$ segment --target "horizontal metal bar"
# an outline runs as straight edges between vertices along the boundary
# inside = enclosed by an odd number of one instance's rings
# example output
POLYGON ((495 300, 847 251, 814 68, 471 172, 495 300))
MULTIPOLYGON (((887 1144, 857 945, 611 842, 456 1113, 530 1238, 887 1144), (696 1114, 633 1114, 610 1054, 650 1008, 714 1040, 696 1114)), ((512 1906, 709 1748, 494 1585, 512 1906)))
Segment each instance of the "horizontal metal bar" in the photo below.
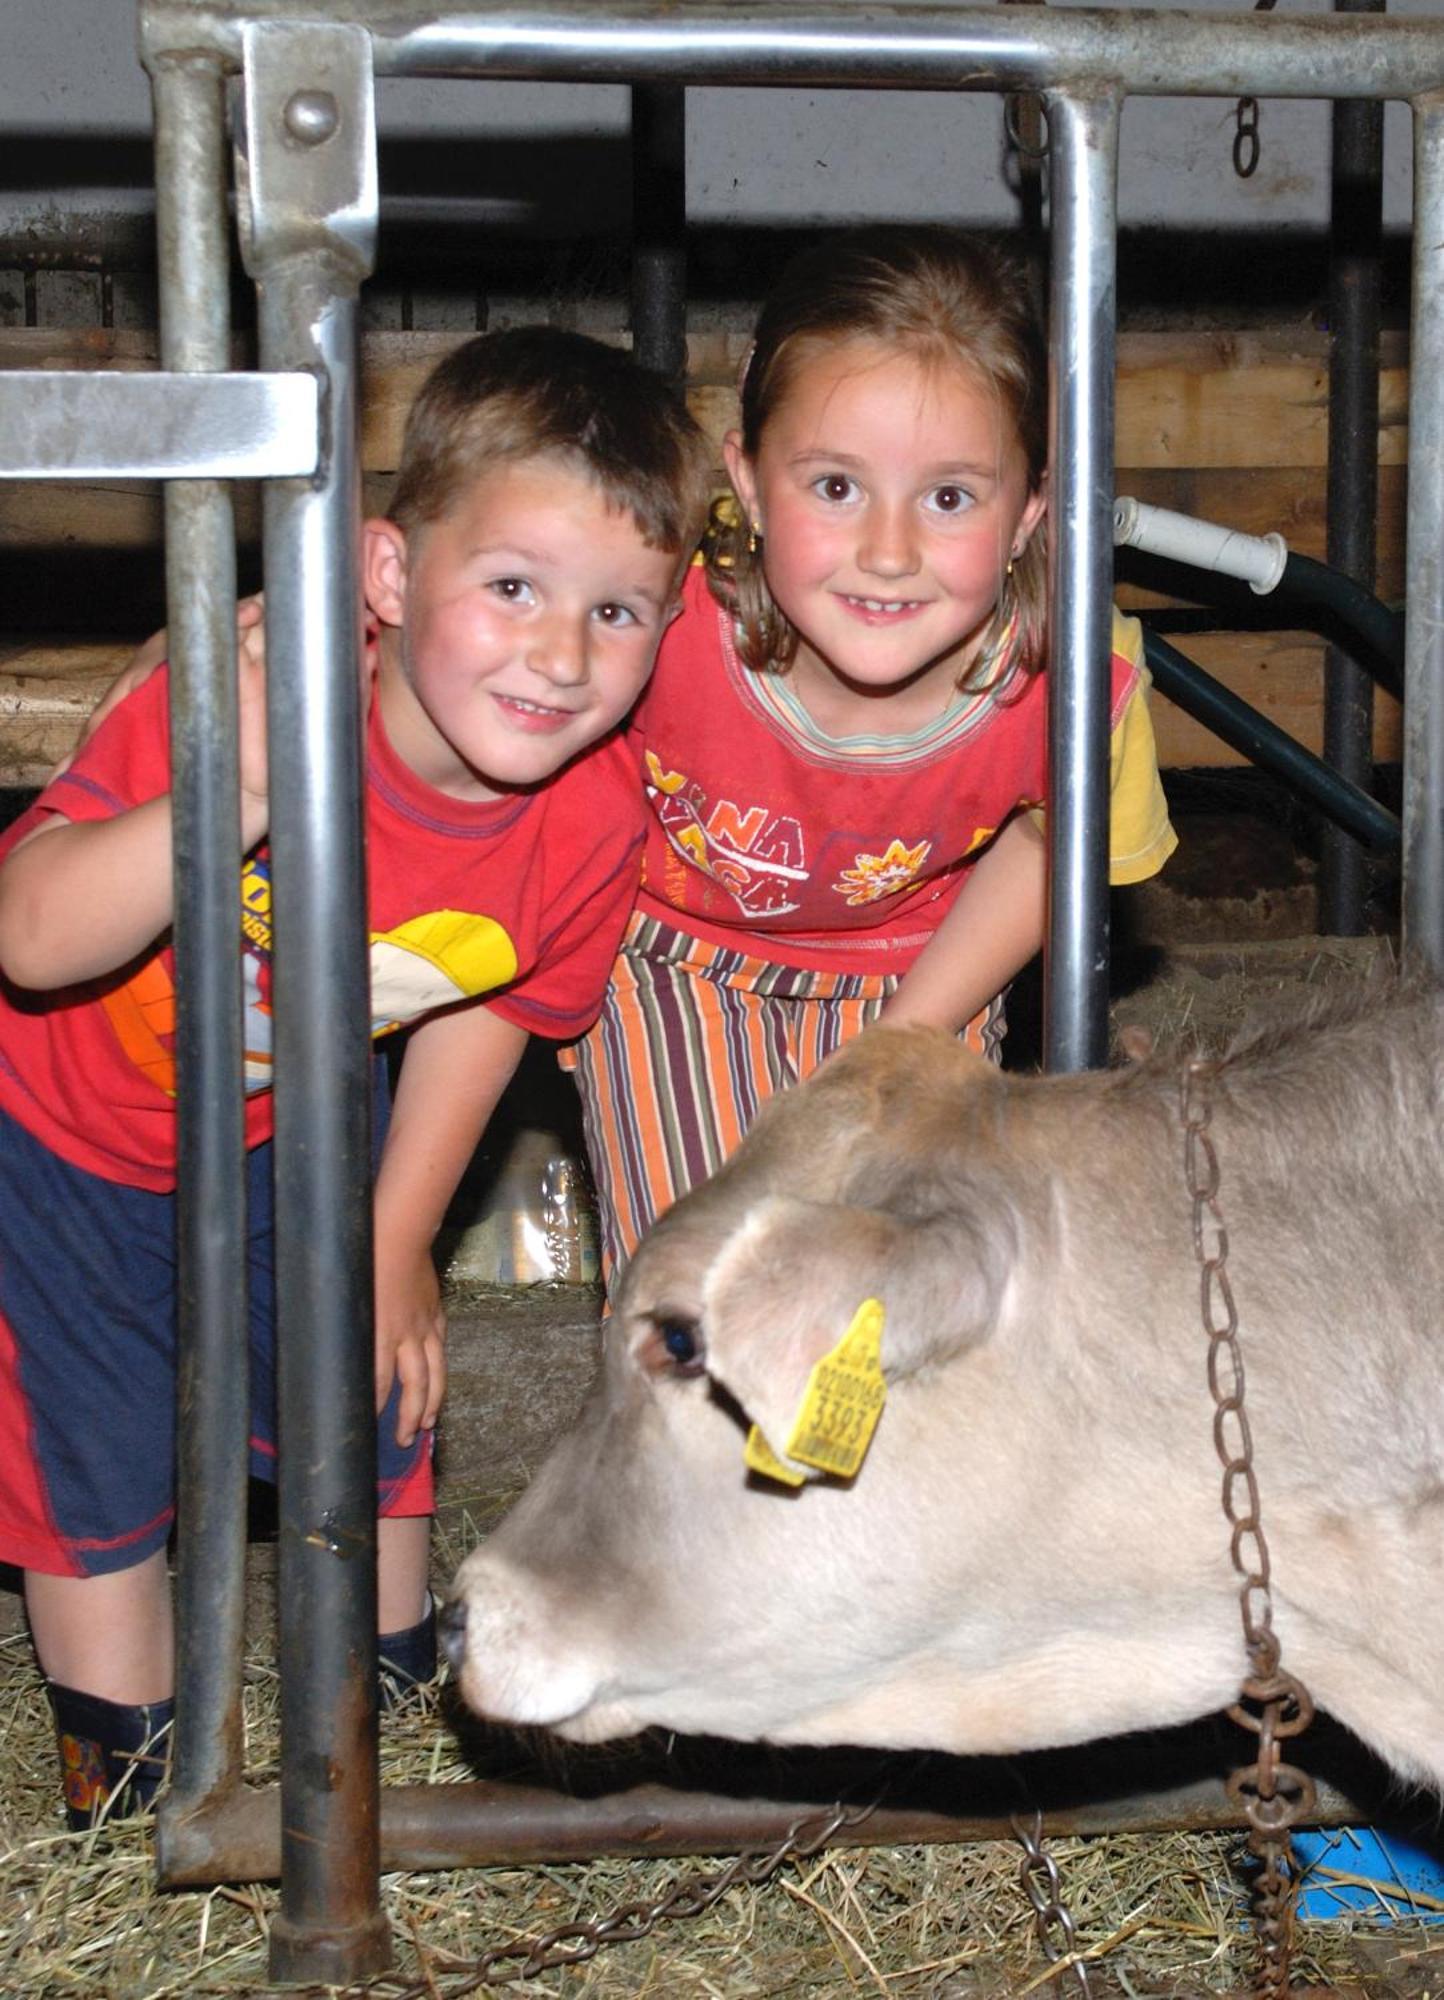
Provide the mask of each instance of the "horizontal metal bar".
POLYGON ((318 386, 307 373, 210 373, 19 370, 0 372, 0 478, 65 479, 98 477, 247 479, 310 474, 318 464, 318 386))
POLYGON ((388 0, 370 10, 353 0, 142 0, 140 45, 148 63, 176 50, 206 49, 237 65, 246 21, 299 19, 356 22, 371 31, 377 76, 459 76, 560 81, 961 89, 1107 88, 1129 94, 1408 99, 1444 87, 1444 21, 1409 18, 1170 13, 1088 9, 957 8, 941 5, 850 6, 839 0, 734 6, 678 0, 546 0, 546 4, 446 14, 431 0, 388 0))
MULTIPOLYGON (((651 1783, 597 1797, 576 1797, 538 1787, 473 1782, 388 1787, 381 1793, 381 1867, 385 1870, 430 1870, 487 1865, 533 1865, 607 1856, 668 1856, 722 1854, 776 1842, 801 1821, 818 1819, 828 1808, 817 1803, 681 1791, 651 1783)), ((168 1888, 275 1879, 280 1867, 280 1793, 274 1788, 236 1790, 220 1807, 179 1820, 163 1820, 157 1859, 159 1881, 168 1888)), ((1219 1779, 1205 1779, 1125 1796, 1057 1807, 1044 1801, 1049 1835, 1211 1830, 1245 1825, 1219 1779)), ((1014 1838, 1011 1817, 990 1798, 976 1811, 881 1805, 865 1819, 836 1834, 833 1845, 872 1846, 1014 1838)), ((1321 1783, 1313 1825, 1361 1824, 1367 1816, 1332 1786, 1321 1783)))

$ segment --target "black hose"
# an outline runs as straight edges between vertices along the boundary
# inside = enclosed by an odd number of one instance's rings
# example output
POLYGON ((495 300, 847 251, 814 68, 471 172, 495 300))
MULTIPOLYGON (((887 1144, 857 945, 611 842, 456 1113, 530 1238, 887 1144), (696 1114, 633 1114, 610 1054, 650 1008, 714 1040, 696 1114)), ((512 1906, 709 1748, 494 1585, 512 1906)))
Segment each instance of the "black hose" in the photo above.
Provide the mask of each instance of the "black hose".
POLYGON ((1404 620, 1402 612, 1385 604, 1347 575, 1307 556, 1290 553, 1273 597, 1280 602, 1328 612, 1346 629, 1347 633, 1362 642, 1368 657, 1358 661, 1398 699, 1402 699, 1404 672, 1404 620))
POLYGON ((1154 632, 1144 628, 1145 656, 1157 690, 1254 763, 1279 778, 1292 792, 1308 801, 1366 845, 1381 852, 1397 852, 1400 844, 1400 821, 1359 787, 1340 777, 1331 767, 1154 632))

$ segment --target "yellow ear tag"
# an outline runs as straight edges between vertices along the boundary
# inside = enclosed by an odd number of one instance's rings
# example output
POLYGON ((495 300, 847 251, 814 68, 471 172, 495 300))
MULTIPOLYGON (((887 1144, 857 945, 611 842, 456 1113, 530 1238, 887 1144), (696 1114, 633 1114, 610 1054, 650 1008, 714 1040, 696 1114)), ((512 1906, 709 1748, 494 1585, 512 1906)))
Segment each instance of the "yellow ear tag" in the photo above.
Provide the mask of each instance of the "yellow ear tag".
POLYGON ((749 1470, 793 1487, 801 1487, 805 1482, 805 1476, 777 1457, 760 1428, 754 1423, 750 1429, 745 1446, 744 1459, 749 1470))
POLYGON ((867 1452, 886 1397, 886 1385, 880 1362, 880 1343, 884 1325, 884 1310, 880 1300, 868 1299, 861 1304, 842 1340, 813 1366, 786 1449, 788 1458, 838 1477, 851 1478, 857 1473, 867 1452))

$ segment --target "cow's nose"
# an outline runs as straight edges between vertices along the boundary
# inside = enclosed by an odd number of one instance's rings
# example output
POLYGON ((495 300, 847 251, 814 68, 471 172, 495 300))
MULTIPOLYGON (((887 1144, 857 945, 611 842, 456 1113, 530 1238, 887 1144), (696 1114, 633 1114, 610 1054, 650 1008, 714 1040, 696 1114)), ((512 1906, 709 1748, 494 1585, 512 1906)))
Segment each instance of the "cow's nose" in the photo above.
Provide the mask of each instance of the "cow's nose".
POLYGON ((439 1620, 438 1631, 442 1647, 453 1670, 460 1670, 464 1657, 467 1614, 465 1603, 459 1599, 452 1599, 442 1609, 439 1620))

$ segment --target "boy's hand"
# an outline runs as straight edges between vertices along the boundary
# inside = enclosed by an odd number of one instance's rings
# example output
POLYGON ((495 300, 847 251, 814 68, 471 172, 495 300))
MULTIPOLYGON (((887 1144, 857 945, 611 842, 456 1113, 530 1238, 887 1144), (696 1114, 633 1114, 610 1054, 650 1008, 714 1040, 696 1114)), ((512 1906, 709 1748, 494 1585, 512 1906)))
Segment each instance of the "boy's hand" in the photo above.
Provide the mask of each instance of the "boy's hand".
POLYGON ((527 1042, 527 1032, 481 1004, 446 1010, 417 1023, 409 1033, 377 1175, 375 1197, 376 1386, 379 1411, 398 1378, 401 1390, 396 1436, 403 1447, 437 1420, 446 1385, 444 1319, 432 1248, 464 1171, 527 1042))
POLYGON ((396 1426, 396 1440, 403 1448, 413 1443, 418 1430, 435 1428, 446 1388, 446 1323, 436 1271, 429 1249, 399 1257, 389 1256, 378 1249, 376 1288, 376 1403, 378 1412, 383 1408, 398 1377, 401 1389, 396 1426))
POLYGON ((263 832, 268 814, 268 772, 264 628, 257 600, 246 600, 257 607, 255 618, 248 623, 238 623, 238 700, 240 747, 239 752, 243 831, 247 847, 263 832), (260 815, 260 830, 253 833, 249 807, 260 815))
MULTIPOLYGON (((76 752, 88 742, 109 714, 168 657, 168 630, 163 627, 139 646, 83 723, 74 750, 58 762, 50 776, 57 777, 70 767, 76 752)), ((254 646, 260 647, 256 657, 262 665, 264 660, 263 599, 260 594, 239 600, 237 607, 237 638, 242 654, 254 646)))

